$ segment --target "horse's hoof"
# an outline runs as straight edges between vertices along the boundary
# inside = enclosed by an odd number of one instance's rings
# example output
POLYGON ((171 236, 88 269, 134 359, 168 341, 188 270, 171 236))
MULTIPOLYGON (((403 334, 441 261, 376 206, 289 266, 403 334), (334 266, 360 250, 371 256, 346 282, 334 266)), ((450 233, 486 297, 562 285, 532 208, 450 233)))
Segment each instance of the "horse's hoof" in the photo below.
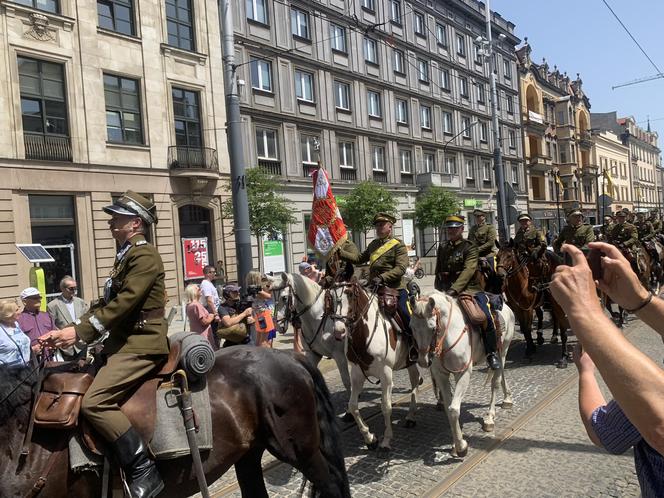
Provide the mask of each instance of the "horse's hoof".
POLYGON ((407 419, 405 422, 404 427, 407 428, 413 428, 416 426, 416 422, 415 420, 407 419))
POLYGON ((468 445, 466 445, 462 450, 458 450, 455 452, 457 457, 459 458, 463 458, 467 456, 468 450, 468 445))
POLYGON ((367 448, 372 451, 377 449, 379 443, 377 439, 369 443, 366 444, 367 448))
POLYGON ((558 337, 556 336, 552 336, 550 340, 550 344, 557 344, 558 342, 558 337))
POLYGON ((444 411, 445 409, 444 404, 442 402, 438 402, 435 407, 436 411, 444 411))
POLYGON ((391 448, 389 447, 380 446, 377 452, 377 456, 380 458, 388 458, 391 452, 391 448))
POLYGON ((545 341, 543 335, 538 333, 536 341, 539 346, 543 345, 545 341))
POLYGON ((513 401, 510 401, 504 400, 501 405, 502 408, 505 409, 511 409, 513 406, 513 401))
POLYGON ((483 431, 488 432, 493 432, 495 427, 495 423, 491 422, 493 423, 482 422, 482 427, 483 431))
POLYGON ((560 369, 564 369, 567 368, 568 364, 567 358, 563 357, 557 362, 556 363, 556 367, 560 369))
POLYGON ((355 421, 355 420, 352 414, 348 412, 346 412, 340 417, 340 421, 344 422, 345 423, 350 423, 355 421))

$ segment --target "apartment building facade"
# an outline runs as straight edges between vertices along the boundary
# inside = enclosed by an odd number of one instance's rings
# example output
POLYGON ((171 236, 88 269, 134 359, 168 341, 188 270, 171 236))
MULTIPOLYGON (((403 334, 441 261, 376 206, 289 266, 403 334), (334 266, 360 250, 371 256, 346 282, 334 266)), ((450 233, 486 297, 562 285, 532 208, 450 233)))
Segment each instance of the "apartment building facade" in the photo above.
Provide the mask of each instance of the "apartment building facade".
POLYGON ((597 166, 591 162, 592 139, 590 129, 590 103, 582 88, 582 79, 578 76, 573 80, 555 66, 551 69, 545 59, 539 65, 532 60, 532 48, 527 41, 516 52, 521 81, 521 93, 525 159, 528 180, 529 208, 537 227, 557 233, 565 223, 564 211, 572 206, 578 206, 583 212, 588 222, 595 223, 597 219, 596 199, 597 193, 597 166))
POLYGON ((613 132, 597 130, 593 132, 593 146, 591 154, 591 162, 598 166, 599 180, 598 192, 612 198, 613 202, 609 205, 599 204, 598 209, 600 210, 598 219, 601 221, 605 215, 610 215, 619 210, 626 208, 630 210, 634 209, 632 179, 630 164, 630 152, 628 147, 623 144, 620 137, 613 132))
POLYGON ((0 116, 0 169, 4 180, 0 186, 0 252, 0 297, 15 297, 28 283, 29 263, 16 252, 15 243, 44 243, 57 261, 45 265, 47 294, 57 294, 59 278, 68 273, 77 277, 80 295, 88 301, 97 298, 114 262, 117 247, 108 230, 108 218, 100 209, 129 188, 152 198, 157 205, 160 220, 147 236, 159 249, 165 264, 167 290, 173 305, 180 302, 185 284, 183 238, 206 239, 206 251, 201 250, 198 258, 224 259, 226 230, 221 221, 222 183, 229 166, 226 145, 219 23, 216 7, 201 0, 151 2, 111 0, 83 3, 70 0, 21 0, 0 2, 0 104, 5 111, 0 116))
MULTIPOLYGON (((267 0, 248 0, 238 4, 234 16, 236 48, 244 86, 241 98, 247 164, 258 166, 278 177, 281 191, 292 203, 298 221, 288 228, 288 260, 297 262, 307 250, 305 237, 311 205, 311 174, 319 158, 330 174, 335 195, 343 197, 360 181, 372 180, 385 186, 399 199, 399 219, 395 231, 422 256, 434 244, 433 235, 414 230, 413 219, 416 196, 421 188, 433 183, 455 191, 462 200, 464 215, 479 206, 495 210, 495 186, 492 163, 489 68, 473 40, 484 34, 484 4, 471 0, 408 2, 400 0, 325 0, 318 2, 267 0)), ((522 208, 526 206, 519 110, 518 78, 513 52, 518 39, 513 34, 514 25, 494 13, 499 89, 500 129, 507 178, 517 190, 522 208)), ((361 234, 353 234, 361 246, 365 241, 361 234)))

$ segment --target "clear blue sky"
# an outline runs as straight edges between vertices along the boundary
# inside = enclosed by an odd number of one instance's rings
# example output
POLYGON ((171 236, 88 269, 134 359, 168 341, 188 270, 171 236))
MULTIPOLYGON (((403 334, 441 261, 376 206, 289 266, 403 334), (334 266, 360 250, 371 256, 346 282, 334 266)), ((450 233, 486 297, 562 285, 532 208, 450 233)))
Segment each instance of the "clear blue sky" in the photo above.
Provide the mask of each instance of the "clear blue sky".
MULTIPOLYGON (((591 103, 591 112, 606 112, 616 110, 620 116, 633 115, 645 130, 647 117, 650 116, 652 129, 658 132, 660 150, 664 144, 664 78, 613 90, 612 86, 647 76, 656 75, 657 71, 630 38, 601 0, 558 0, 554 2, 542 0, 490 0, 490 8, 516 25, 515 34, 522 39, 527 36, 533 51, 531 55, 534 62, 540 63, 544 56, 552 69, 554 65, 574 79, 579 72, 583 81, 583 88, 591 103)), ((606 0, 659 68, 664 73, 664 0, 634 0, 630 1, 606 0)))

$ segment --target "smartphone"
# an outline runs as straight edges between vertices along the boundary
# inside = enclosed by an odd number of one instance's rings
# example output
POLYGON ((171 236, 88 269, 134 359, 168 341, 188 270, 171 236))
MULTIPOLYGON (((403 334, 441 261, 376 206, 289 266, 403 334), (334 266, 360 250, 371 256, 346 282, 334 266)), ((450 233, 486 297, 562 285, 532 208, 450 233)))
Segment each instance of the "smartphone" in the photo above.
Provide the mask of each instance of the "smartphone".
POLYGON ((603 276, 603 271, 601 261, 602 256, 604 256, 604 253, 597 249, 590 249, 587 258, 589 266, 591 270, 593 279, 596 280, 601 280, 603 276))

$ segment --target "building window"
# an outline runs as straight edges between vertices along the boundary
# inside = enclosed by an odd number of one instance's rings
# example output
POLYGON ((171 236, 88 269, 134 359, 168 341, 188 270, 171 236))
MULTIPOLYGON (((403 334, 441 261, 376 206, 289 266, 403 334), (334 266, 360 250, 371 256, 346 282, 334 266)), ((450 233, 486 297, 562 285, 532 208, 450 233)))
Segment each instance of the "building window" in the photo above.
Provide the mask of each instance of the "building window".
POLYGON ((406 149, 399 149, 400 171, 401 173, 410 174, 412 173, 412 154, 410 150, 406 149))
POLYGON ((277 133, 275 129, 259 128, 257 127, 255 131, 256 139, 256 151, 258 159, 271 160, 278 160, 277 133))
POLYGON ((486 182, 490 183, 491 181, 491 175, 492 171, 491 164, 489 161, 484 161, 482 167, 483 177, 483 181, 486 182))
POLYGON ((401 50, 393 49, 394 61, 394 73, 405 74, 405 69, 404 52, 401 50))
POLYGON ((504 79, 509 80, 511 80, 512 76, 511 61, 507 59, 503 59, 503 67, 504 79))
POLYGON ((291 11, 291 24, 292 36, 308 40, 310 39, 309 16, 307 12, 298 9, 292 8, 291 11))
POLYGON ((23 57, 17 57, 20 86, 22 119, 24 134, 33 134, 68 136, 67 110, 64 77, 64 69, 62 65, 23 57))
POLYGON ((361 0, 361 7, 366 10, 373 12, 375 12, 375 0, 361 0))
POLYGON ((141 111, 139 91, 139 84, 137 80, 103 74, 106 111, 107 137, 108 142, 135 144, 143 144, 141 111))
POLYGON ((488 124, 485 122, 481 122, 480 125, 480 141, 485 143, 488 142, 488 124))
POLYGON ((449 92, 451 87, 450 86, 450 73, 448 69, 446 68, 441 68, 440 73, 440 86, 442 90, 447 91, 449 92))
POLYGON ((135 35, 133 16, 133 0, 97 0, 98 23, 99 27, 127 35, 135 35))
POLYGON ((200 121, 199 102, 199 93, 197 92, 173 87, 172 92, 174 123, 177 146, 198 147, 202 147, 202 133, 200 121))
POLYGON ((355 167, 354 154, 354 146, 353 142, 346 141, 342 142, 339 142, 339 164, 341 168, 351 168, 351 169, 355 167))
POLYGON ((514 114, 514 100, 512 95, 506 95, 507 109, 508 114, 514 114))
POLYGON ((460 95, 465 98, 469 98, 468 79, 465 77, 460 75, 459 79, 460 91, 460 95))
POLYGON ((371 158, 372 170, 374 171, 385 172, 385 150, 384 146, 376 145, 371 145, 371 158))
POLYGON ((422 59, 418 59, 418 78, 420 82, 429 84, 429 65, 428 61, 422 59))
POLYGON ((424 152, 423 158, 424 166, 424 172, 430 173, 436 171, 435 164, 435 154, 432 152, 424 152))
POLYGON ((396 119, 397 123, 402 124, 408 124, 408 108, 407 101, 402 99, 396 99, 396 119))
POLYGON ((59 2, 56 0, 16 0, 15 3, 21 4, 36 9, 49 12, 56 13, 60 12, 59 6, 59 2))
POLYGON ((478 103, 483 104, 485 103, 485 94, 486 96, 485 85, 482 83, 477 83, 476 87, 477 91, 477 99, 478 103))
POLYGON ((315 146, 316 142, 320 139, 316 136, 302 134, 300 142, 301 142, 301 154, 302 162, 304 166, 317 166, 317 158, 318 152, 315 146))
POLYGON ((514 130, 510 129, 509 131, 508 129, 508 140, 510 149, 516 149, 516 133, 514 130))
POLYGON ((271 62, 261 59, 251 58, 250 68, 251 66, 251 81, 253 89, 269 92, 272 92, 271 71, 271 62))
POLYGON ((443 111, 442 115, 443 117, 443 129, 444 133, 449 134, 453 134, 453 116, 451 112, 443 111))
POLYGON ((463 138, 471 139, 471 128, 472 126, 471 121, 469 117, 462 117, 461 119, 462 133, 463 138))
POLYGON ((402 20, 401 5, 401 0, 390 0, 390 21, 396 24, 401 25, 402 20))
POLYGON ((343 53, 347 53, 346 34, 346 31, 344 27, 334 24, 330 24, 330 34, 331 46, 332 50, 343 53))
POLYGON ((381 118, 382 116, 381 102, 381 98, 380 93, 373 91, 367 91, 368 109, 368 113, 370 117, 381 118))
POLYGON ((194 43, 193 20, 191 0, 166 0, 166 14, 168 38, 168 44, 175 47, 185 50, 193 51, 195 48, 194 43))
POLYGON ((480 48, 477 44, 473 44, 473 59, 475 64, 481 64, 482 60, 480 54, 480 48))
POLYGON ((431 119, 431 107, 423 105, 420 106, 420 111, 421 127, 426 130, 431 130, 432 126, 431 119))
POLYGON ((446 174, 457 175, 457 170, 455 157, 451 156, 445 158, 444 167, 444 173, 446 174))
POLYGON ((460 34, 456 34, 457 46, 457 54, 462 57, 466 57, 466 44, 464 35, 460 34))
POLYGON ((414 12, 414 30, 415 34, 419 36, 426 37, 426 27, 425 18, 424 14, 418 12, 414 12))
POLYGON ((268 24, 267 0, 246 0, 247 19, 263 24, 268 24))
POLYGON ((350 103, 350 86, 348 83, 337 81, 335 81, 335 104, 336 108, 344 110, 349 111, 351 110, 350 103))
POLYGON ((443 25, 437 22, 436 27, 436 34, 437 44, 442 47, 446 47, 447 45, 447 36, 446 27, 443 25))
POLYGON ((295 70, 296 95, 297 99, 309 102, 314 102, 314 74, 303 71, 295 70))
POLYGON ((466 179, 470 180, 474 180, 475 176, 474 167, 474 161, 471 159, 467 159, 465 163, 465 171, 466 179))
POLYGON ((518 165, 514 163, 511 167, 512 177, 512 183, 515 187, 519 185, 519 172, 518 165))
POLYGON ((376 65, 378 65, 378 61, 377 42, 370 38, 364 38, 364 48, 365 62, 376 65))

